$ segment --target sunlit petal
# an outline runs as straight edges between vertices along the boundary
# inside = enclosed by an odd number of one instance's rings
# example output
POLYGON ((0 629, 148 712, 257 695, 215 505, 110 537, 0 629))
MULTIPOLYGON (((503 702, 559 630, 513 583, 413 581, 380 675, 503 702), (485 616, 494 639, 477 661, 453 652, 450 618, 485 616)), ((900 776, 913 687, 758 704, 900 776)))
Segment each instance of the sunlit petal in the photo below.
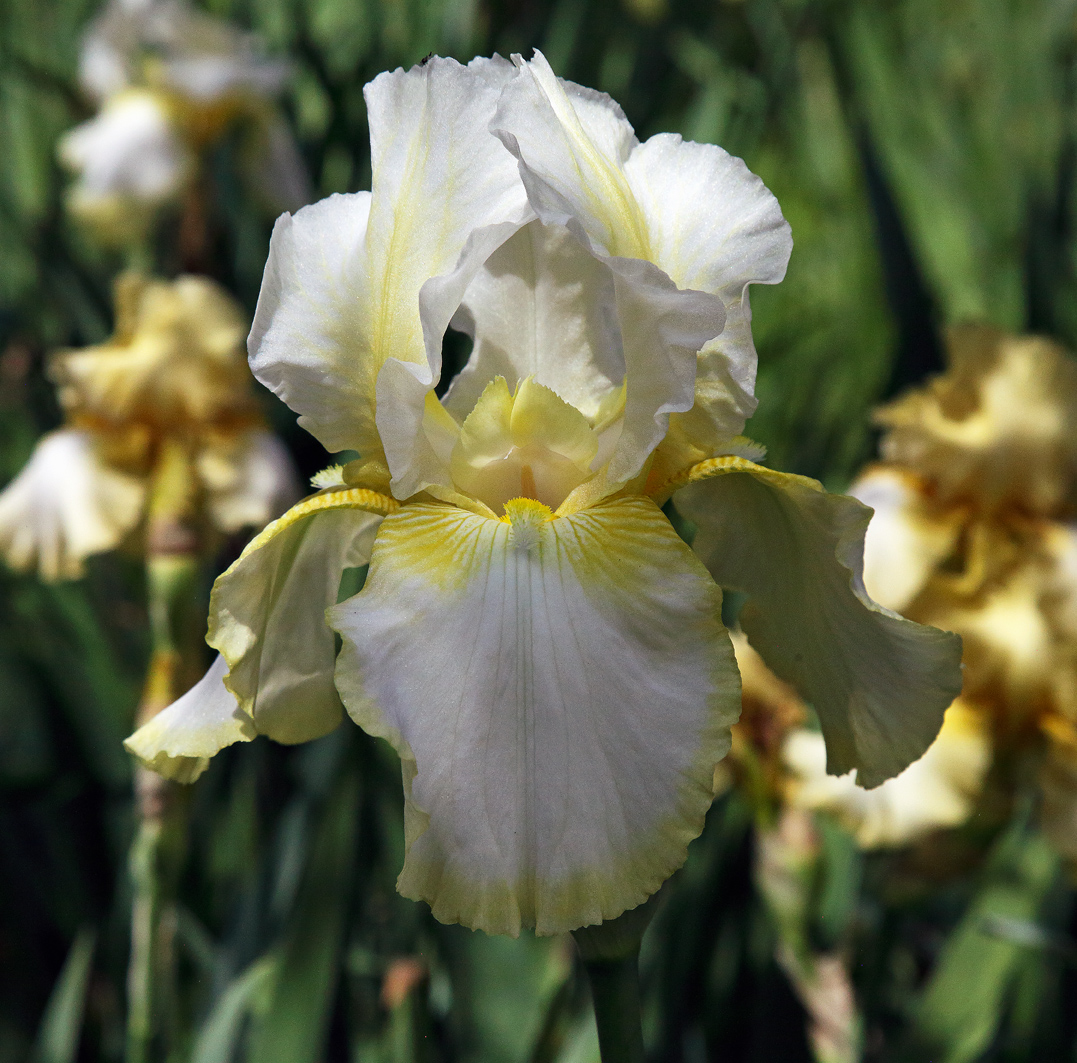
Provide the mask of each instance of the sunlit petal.
POLYGON ((166 777, 184 783, 191 783, 204 772, 211 757, 227 746, 239 741, 249 741, 257 735, 252 719, 238 707, 235 698, 225 686, 223 680, 228 667, 223 657, 218 656, 204 677, 190 690, 171 705, 156 715, 124 742, 125 748, 140 759, 145 766, 166 777))
POLYGON ((378 535, 364 591, 329 612, 344 641, 336 678, 349 712, 367 731, 388 738, 401 754, 407 798, 407 860, 398 886, 405 895, 427 899, 439 919, 514 935, 525 925, 549 934, 613 917, 643 901, 682 861, 711 801, 714 765, 728 749, 729 727, 739 711, 739 682, 729 640, 720 622, 720 593, 653 503, 638 499, 609 502, 573 516, 551 519, 548 509, 526 499, 508 504, 509 519, 499 521, 440 506, 408 505, 386 519, 378 535))
POLYGON ((378 504, 373 492, 343 490, 314 496, 295 507, 254 539, 239 560, 215 582, 207 642, 220 651, 230 667, 225 682, 259 733, 288 744, 310 740, 333 730, 343 716, 333 681, 335 639, 325 620, 325 610, 336 602, 343 569, 365 564, 382 514, 368 511, 378 504))
POLYGON ((477 59, 467 69, 449 59, 433 59, 421 67, 379 75, 365 90, 372 142, 373 192, 333 197, 277 221, 250 342, 254 373, 301 415, 300 421, 332 451, 353 448, 365 456, 387 455, 396 493, 403 498, 442 475, 433 447, 424 445, 421 429, 427 394, 440 374, 441 338, 471 276, 490 252, 526 220, 529 210, 513 161, 487 129, 501 84, 514 73, 508 63, 477 59))
POLYGON ((718 444, 740 434, 754 407, 755 356, 747 287, 752 283, 776 283, 783 278, 792 245, 790 231, 773 196, 742 162, 716 146, 684 142, 678 135, 660 134, 640 145, 619 107, 606 96, 556 78, 541 52, 521 67, 521 76, 506 87, 493 128, 520 160, 521 173, 539 216, 546 222, 565 224, 582 233, 598 252, 620 258, 641 258, 656 264, 679 287, 719 296, 724 309, 725 329, 707 344, 706 357, 699 359, 699 388, 694 403, 709 414, 680 427, 692 430, 710 455, 718 444))

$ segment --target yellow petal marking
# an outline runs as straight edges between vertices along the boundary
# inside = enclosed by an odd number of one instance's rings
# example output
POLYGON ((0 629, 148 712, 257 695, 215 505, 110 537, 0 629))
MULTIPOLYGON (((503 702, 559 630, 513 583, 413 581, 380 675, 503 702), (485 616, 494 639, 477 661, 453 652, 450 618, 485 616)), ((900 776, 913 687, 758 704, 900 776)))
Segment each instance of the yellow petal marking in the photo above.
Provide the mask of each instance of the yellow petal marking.
POLYGON ((646 493, 660 503, 666 500, 675 491, 690 484, 732 472, 747 472, 777 486, 799 485, 820 492, 825 492, 825 488, 818 481, 802 475, 780 472, 763 467, 747 459, 733 455, 725 455, 705 460, 691 466, 657 486, 648 485, 646 493))
POLYGON ((262 547, 270 540, 298 521, 319 511, 351 508, 384 515, 391 513, 400 508, 400 503, 390 497, 368 489, 356 487, 322 491, 299 502, 279 518, 268 525, 253 539, 248 543, 240 556, 241 560, 262 547))

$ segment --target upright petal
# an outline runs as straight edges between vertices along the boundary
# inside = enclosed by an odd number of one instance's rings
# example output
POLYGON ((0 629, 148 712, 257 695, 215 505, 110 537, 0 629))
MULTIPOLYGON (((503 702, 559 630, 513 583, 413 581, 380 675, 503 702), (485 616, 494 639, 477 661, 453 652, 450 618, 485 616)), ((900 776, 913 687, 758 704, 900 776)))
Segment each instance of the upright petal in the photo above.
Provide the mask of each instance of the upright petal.
POLYGON ((711 802, 714 765, 728 749, 730 725, 739 712, 739 682, 730 644, 719 618, 720 593, 653 503, 638 498, 611 502, 559 519, 535 501, 517 500, 500 521, 443 506, 412 504, 386 518, 376 542, 364 591, 330 611, 331 622, 344 638, 336 679, 350 714, 370 733, 388 738, 401 755, 407 801, 407 856, 398 886, 404 895, 429 901, 437 918, 511 935, 528 925, 548 935, 613 917, 645 900, 683 860, 711 802))
POLYGON ((864 590, 861 576, 864 536, 871 512, 854 499, 826 493, 816 482, 767 470, 733 457, 705 463, 694 470, 677 499, 678 508, 699 526, 694 546, 720 586, 739 589, 750 596, 740 618, 750 641, 778 676, 792 683, 817 710, 827 745, 827 771, 840 775, 857 768, 860 785, 870 788, 895 775, 921 756, 939 731, 944 711, 961 689, 961 641, 957 636, 907 621, 873 603, 864 590))
POLYGON ((584 234, 596 252, 620 258, 644 259, 657 265, 678 287, 718 295, 724 308, 725 330, 707 345, 708 358, 700 361, 701 388, 695 403, 709 408, 713 425, 699 418, 690 426, 716 440, 738 435, 754 409, 755 356, 747 291, 750 283, 777 283, 784 275, 792 244, 789 228, 774 197, 743 162, 714 145, 685 142, 675 134, 661 134, 640 145, 619 107, 606 96, 556 78, 542 54, 536 52, 534 59, 521 65, 521 76, 505 88, 493 128, 520 161, 521 174, 537 212, 544 222, 566 224, 584 234))
POLYGON ((461 421, 472 411, 488 382, 502 375, 512 391, 526 376, 549 388, 593 421, 605 399, 622 385, 625 373, 624 355, 616 313, 616 295, 612 273, 604 263, 592 256, 566 228, 532 221, 493 253, 469 285, 453 324, 474 338, 472 356, 450 387, 444 404, 461 421))
POLYGON ((636 474, 667 429, 670 412, 684 407, 693 389, 696 350, 722 326, 717 302, 697 292, 680 292, 661 271, 638 259, 616 263, 592 256, 578 238, 562 225, 535 222, 522 229, 493 254, 468 288, 456 323, 476 339, 472 357, 449 392, 447 406, 461 417, 473 407, 484 385, 493 375, 502 374, 512 384, 530 373, 594 421, 623 387, 623 416, 601 460, 610 462, 610 481, 625 481, 636 474))
POLYGON ((250 741, 258 734, 250 717, 239 708, 235 698, 223 683, 228 664, 219 654, 203 679, 171 705, 153 717, 124 742, 124 746, 148 768, 168 778, 184 783, 194 782, 208 767, 209 759, 222 749, 238 741, 250 741))
POLYGON ((333 730, 343 715, 333 681, 335 639, 325 620, 325 609, 335 604, 343 569, 366 563, 381 516, 391 506, 381 505, 381 513, 375 512, 380 497, 369 491, 343 489, 315 495, 299 504, 255 538, 237 562, 215 582, 207 640, 226 660, 229 670, 224 682, 258 732, 286 744, 307 741, 333 730))
POLYGON ((439 377, 441 338, 471 276, 488 254, 528 218, 528 206, 512 160, 487 130, 501 84, 513 72, 507 63, 481 60, 465 68, 451 60, 434 58, 421 67, 379 75, 365 90, 372 141, 373 192, 333 197, 277 221, 250 343, 254 373, 301 415, 301 422, 332 451, 353 448, 368 456, 385 452, 394 476, 394 491, 403 498, 439 478, 437 457, 420 435, 426 395, 439 377))
POLYGON ((140 519, 145 496, 145 484, 139 479, 109 467, 98 458, 91 435, 81 430, 67 429, 51 433, 39 441, 26 467, 0 494, 0 554, 11 567, 21 570, 36 568, 45 580, 77 578, 82 574, 85 557, 115 548, 140 519))

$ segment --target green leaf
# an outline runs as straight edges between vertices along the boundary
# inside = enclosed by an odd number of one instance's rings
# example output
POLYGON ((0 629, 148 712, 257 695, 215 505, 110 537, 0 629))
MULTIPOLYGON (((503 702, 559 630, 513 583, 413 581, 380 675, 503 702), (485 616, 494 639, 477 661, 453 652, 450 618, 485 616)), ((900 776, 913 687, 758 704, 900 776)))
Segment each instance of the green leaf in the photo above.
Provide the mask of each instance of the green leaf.
POLYGON ((1038 947, 1019 935, 999 936, 998 929, 1034 923, 1058 875, 1059 859, 1043 837, 1016 826, 1000 839, 986 869, 984 880, 965 915, 943 949, 935 971, 923 995, 916 1018, 916 1058, 931 1059, 936 1063, 972 1063, 991 1045, 1006 1015, 1006 1005, 1031 947, 1038 947))
POLYGON ((229 985, 216 1004, 200 1031, 191 1055, 191 1063, 229 1063, 234 1057, 245 1021, 271 982, 279 959, 275 956, 265 956, 254 962, 229 985))
POLYGON ((85 1008, 96 938, 96 932, 88 926, 78 932, 46 1007, 31 1058, 34 1063, 74 1063, 77 1055, 85 1008))
POLYGON ((333 997, 339 973, 345 908, 349 890, 359 806, 360 788, 357 770, 347 770, 327 799, 293 917, 279 954, 279 960, 259 1013, 254 1018, 247 1057, 260 1063, 316 1063, 322 1056, 333 997))

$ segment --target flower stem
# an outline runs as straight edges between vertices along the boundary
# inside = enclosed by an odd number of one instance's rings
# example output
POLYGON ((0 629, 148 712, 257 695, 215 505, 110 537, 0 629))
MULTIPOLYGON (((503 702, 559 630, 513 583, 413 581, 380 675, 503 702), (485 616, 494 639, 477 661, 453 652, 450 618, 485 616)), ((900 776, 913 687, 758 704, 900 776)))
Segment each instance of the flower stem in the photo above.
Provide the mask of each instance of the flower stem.
POLYGON ((602 1063, 643 1063, 645 1058, 642 1033, 637 950, 632 955, 618 959, 585 961, 584 965, 590 981, 602 1063))
POLYGON ((643 1041, 638 965, 641 940, 659 903, 659 894, 655 894, 648 901, 614 919, 596 925, 579 928, 572 933, 591 985, 602 1063, 643 1063, 645 1056, 643 1041))
MULTIPOLYGON (((143 768, 137 768, 135 785, 138 825, 128 861, 132 887, 131 953, 129 958, 126 1063, 145 1063, 168 1055, 177 1021, 172 940, 175 894, 185 854, 187 830, 186 796, 183 788, 143 768)), ((141 726, 196 682, 203 666, 199 592, 201 565, 196 524, 195 481, 185 447, 166 442, 159 454, 151 483, 146 564, 152 654, 136 721, 141 726)))

